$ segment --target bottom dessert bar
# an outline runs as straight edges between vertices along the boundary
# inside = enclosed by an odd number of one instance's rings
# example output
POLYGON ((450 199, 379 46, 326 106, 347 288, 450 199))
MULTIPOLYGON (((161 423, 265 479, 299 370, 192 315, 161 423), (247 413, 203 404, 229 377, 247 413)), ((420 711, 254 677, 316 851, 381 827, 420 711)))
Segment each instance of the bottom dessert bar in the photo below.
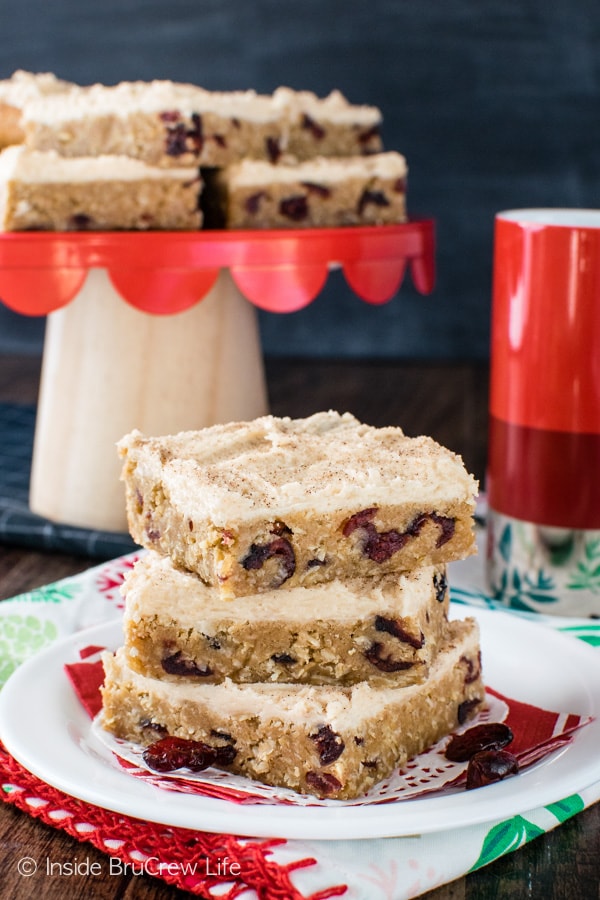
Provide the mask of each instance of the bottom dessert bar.
POLYGON ((304 162, 284 158, 276 164, 248 159, 223 169, 203 170, 211 202, 204 210, 210 226, 234 229, 324 227, 401 223, 406 221, 406 186, 407 168, 405 158, 395 151, 373 155, 337 158, 316 157, 304 162))
MULTIPOLYGON (((225 764, 220 767, 268 784, 331 799, 356 799, 409 760, 476 715, 486 697, 481 672, 478 626, 473 619, 451 622, 448 635, 424 684, 395 688, 377 688, 364 681, 352 687, 257 684, 238 685, 228 681, 218 685, 175 684, 143 676, 128 669, 123 647, 114 654, 104 654, 105 677, 101 726, 119 738, 149 746, 169 735, 191 742, 208 745, 225 764)), ((173 769, 182 767, 181 758, 173 761, 173 769)))
POLYGON ((28 151, 22 144, 4 150, 0 155, 0 226, 3 231, 43 230, 66 231, 101 230, 197 230, 202 223, 199 201, 202 185, 199 173, 193 168, 164 170, 127 157, 111 156, 71 159, 63 158, 52 151, 44 152, 28 151))
POLYGON ((423 567, 406 576, 389 576, 376 582, 361 579, 317 585, 313 588, 298 587, 224 601, 217 590, 204 584, 196 575, 175 568, 170 559, 150 551, 138 561, 124 584, 125 607, 124 626, 128 666, 141 674, 175 682, 187 681, 217 683, 228 678, 235 682, 278 682, 316 684, 350 684, 369 679, 397 686, 423 681, 446 631, 449 594, 444 567, 423 567))

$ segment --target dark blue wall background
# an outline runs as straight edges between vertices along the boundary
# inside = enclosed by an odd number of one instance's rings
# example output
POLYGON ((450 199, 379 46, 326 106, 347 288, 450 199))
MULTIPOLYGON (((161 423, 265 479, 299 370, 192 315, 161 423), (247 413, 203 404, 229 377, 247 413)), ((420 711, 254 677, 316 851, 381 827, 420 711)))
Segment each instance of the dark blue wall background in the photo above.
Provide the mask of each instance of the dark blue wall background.
MULTIPOLYGON (((283 84, 324 94, 337 87, 354 102, 378 105, 383 110, 386 147, 404 152, 409 162, 409 209, 413 215, 431 215, 438 221, 437 286, 431 298, 421 298, 406 280, 398 296, 381 308, 370 307, 354 296, 335 272, 320 297, 306 310, 287 316, 260 314, 263 343, 266 353, 419 358, 486 358, 488 351, 493 218, 496 211, 521 206, 600 206, 600 4, 593 0, 450 0, 301 0, 105 0, 100 4, 76 0, 3 0, 1 7, 0 77, 8 77, 15 68, 46 71, 83 83, 160 78, 197 82, 210 89, 255 89, 266 93, 283 84)), ((0 316, 0 347, 39 348, 41 324, 2 312, 0 316)))

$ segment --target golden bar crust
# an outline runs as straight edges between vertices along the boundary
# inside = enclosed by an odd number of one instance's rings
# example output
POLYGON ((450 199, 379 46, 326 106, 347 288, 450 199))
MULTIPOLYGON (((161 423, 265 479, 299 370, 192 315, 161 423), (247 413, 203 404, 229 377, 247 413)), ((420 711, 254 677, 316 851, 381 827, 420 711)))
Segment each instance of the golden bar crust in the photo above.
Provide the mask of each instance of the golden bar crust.
POLYGON ((389 576, 375 585, 366 581, 333 582, 311 588, 296 587, 284 592, 274 591, 224 602, 216 590, 205 585, 196 575, 176 569, 169 558, 150 552, 138 561, 124 583, 125 608, 124 625, 126 654, 129 667, 141 674, 174 682, 217 683, 228 678, 235 682, 281 682, 315 684, 352 684, 362 680, 398 686, 424 681, 446 630, 449 595, 444 568, 427 567, 405 576, 389 576))
POLYGON ((176 565, 197 573, 207 584, 218 586, 223 596, 233 597, 298 586, 308 587, 338 579, 376 578, 426 565, 441 565, 476 552, 473 531, 473 512, 478 483, 467 473, 460 457, 426 437, 408 438, 398 427, 376 428, 360 423, 354 416, 331 411, 296 420, 266 416, 250 422, 218 425, 195 432, 149 439, 136 430, 120 440, 129 527, 135 541, 172 558, 176 565))
POLYGON ((146 745, 165 735, 234 748, 233 762, 227 768, 236 773, 267 783, 314 795, 342 799, 355 798, 476 714, 484 700, 477 623, 472 619, 450 623, 449 634, 424 684, 395 688, 378 688, 364 682, 352 687, 258 684, 236 685, 231 682, 215 685, 174 684, 136 674, 128 668, 123 649, 103 657, 106 674, 103 690, 102 726, 117 737, 146 745))

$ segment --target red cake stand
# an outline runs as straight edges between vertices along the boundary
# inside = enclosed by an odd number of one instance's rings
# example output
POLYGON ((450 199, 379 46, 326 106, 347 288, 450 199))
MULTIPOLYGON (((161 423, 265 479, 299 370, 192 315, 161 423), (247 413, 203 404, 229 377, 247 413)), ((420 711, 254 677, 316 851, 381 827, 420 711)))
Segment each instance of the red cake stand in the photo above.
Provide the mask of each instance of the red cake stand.
POLYGON ((319 294, 332 268, 341 268, 351 289, 369 304, 384 304, 398 291, 408 265, 416 290, 428 295, 434 286, 434 221, 416 220, 402 225, 266 231, 8 233, 0 235, 0 297, 5 305, 24 315, 48 315, 34 446, 30 494, 31 510, 50 519, 84 527, 121 531, 126 529, 123 489, 119 481, 120 464, 115 447, 119 438, 135 427, 149 434, 172 433, 226 421, 250 419, 267 412, 267 398, 255 308, 285 314, 305 307, 319 294))

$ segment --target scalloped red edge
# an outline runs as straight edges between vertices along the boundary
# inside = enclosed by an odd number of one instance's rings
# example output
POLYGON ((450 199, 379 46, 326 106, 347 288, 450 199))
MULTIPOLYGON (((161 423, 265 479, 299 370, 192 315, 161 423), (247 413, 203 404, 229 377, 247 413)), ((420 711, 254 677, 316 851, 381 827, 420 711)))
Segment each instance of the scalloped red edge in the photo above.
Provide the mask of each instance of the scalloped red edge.
POLYGON ((222 268, 228 268, 239 290, 254 305, 269 312, 289 313, 309 305, 321 291, 332 268, 341 268, 350 288, 369 304, 385 304, 398 292, 408 263, 415 288, 424 296, 432 292, 435 280, 435 239, 433 219, 419 219, 398 225, 266 231, 134 232, 19 232, 0 234, 0 298, 4 304, 19 313, 33 316, 44 315, 67 305, 78 293, 91 267, 106 268, 117 292, 131 305, 150 314, 171 314, 185 310, 202 300, 213 286, 222 268))

